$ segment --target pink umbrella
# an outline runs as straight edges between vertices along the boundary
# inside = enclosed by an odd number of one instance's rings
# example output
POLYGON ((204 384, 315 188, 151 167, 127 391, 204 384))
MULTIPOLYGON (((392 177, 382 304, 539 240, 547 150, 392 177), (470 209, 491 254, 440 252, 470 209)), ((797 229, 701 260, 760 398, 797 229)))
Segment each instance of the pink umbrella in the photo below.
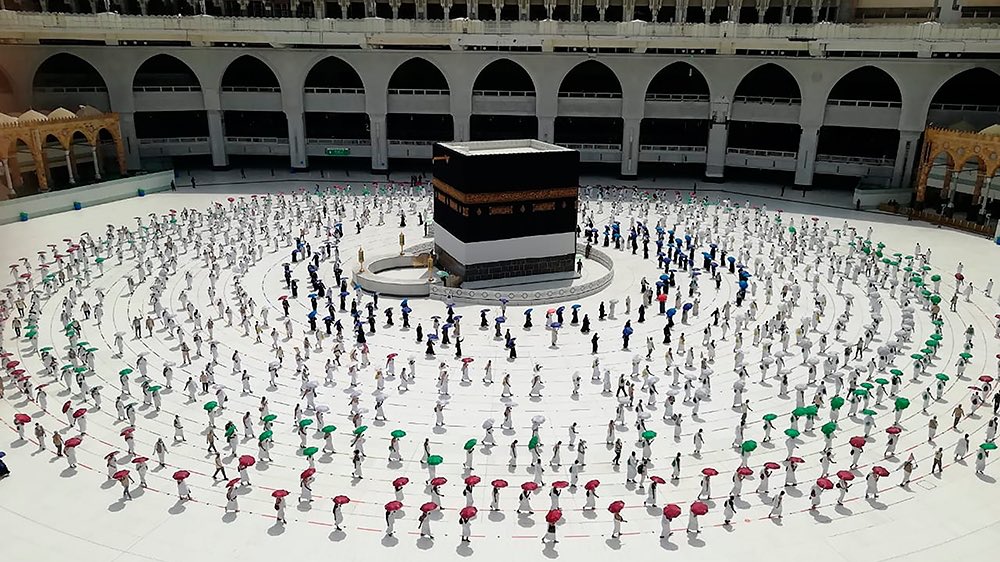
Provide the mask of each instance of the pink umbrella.
POLYGON ((769 461, 764 464, 764 468, 765 468, 769 470, 776 470, 780 468, 780 466, 778 463, 769 461))
POLYGON ((705 503, 698 501, 691 504, 690 509, 692 513, 699 516, 704 515, 708 512, 708 507, 705 503))
POLYGON ((16 424, 25 424, 31 422, 31 416, 27 414, 21 413, 16 413, 14 416, 14 420, 16 424))
POLYGON ((612 513, 619 513, 625 506, 625 502, 621 500, 617 500, 609 504, 608 511, 612 513))
POLYGON ((117 480, 121 480, 128 476, 130 470, 124 469, 120 470, 119 470, 112 475, 113 479, 117 480))
POLYGON ((420 506, 420 510, 425 513, 438 509, 438 505, 433 502, 427 502, 420 506))
POLYGON ((276 498, 282 498, 287 496, 291 493, 289 491, 282 489, 277 489, 279 490, 274 490, 271 495, 276 498))
POLYGON ((447 479, 444 477, 435 477, 429 482, 433 486, 439 486, 443 485, 447 483, 447 479))
POLYGON ((173 479, 179 481, 186 479, 190 476, 190 472, 186 470, 178 470, 173 475, 173 479))
POLYGON ((401 502, 394 500, 385 504, 386 511, 393 512, 400 510, 404 506, 401 502))
POLYGON ((528 481, 530 482, 524 482, 521 486, 522 490, 529 491, 534 491, 538 489, 538 484, 532 481, 528 481))
POLYGON ((334 503, 337 505, 344 505, 348 503, 351 501, 347 496, 343 495, 338 495, 333 498, 334 503))
POLYGON ((898 426, 891 426, 886 429, 887 434, 895 435, 901 433, 902 429, 898 426))
POLYGON ((889 471, 883 467, 879 466, 874 466, 872 470, 875 474, 881 477, 884 477, 889 475, 889 471))
POLYGON ((558 480, 560 481, 555 481, 552 483, 552 487, 558 489, 563 489, 568 487, 570 482, 558 480))
POLYGON ((135 464, 139 464, 147 462, 150 458, 139 456, 141 457, 135 457, 131 462, 135 464))
POLYGON ((480 477, 475 475, 472 475, 465 478, 465 481, 466 485, 470 486, 474 486, 480 483, 481 482, 481 478, 480 477))
POLYGON ((832 482, 828 478, 822 477, 817 479, 816 483, 821 489, 828 490, 832 489, 834 486, 832 482))
POLYGON ((737 474, 744 476, 749 476, 753 474, 753 470, 750 468, 746 466, 742 466, 737 469, 737 474))
POLYGON ((855 436, 850 439, 849 442, 851 446, 859 449, 864 447, 866 443, 866 439, 861 436, 855 436))
POLYGON ((837 476, 842 480, 847 481, 852 481, 855 477, 853 473, 849 471, 845 470, 837 471, 837 476))
POLYGON ((461 509, 459 513, 461 518, 466 519, 470 519, 476 516, 477 512, 477 508, 473 506, 466 506, 461 509))
POLYGON ((716 469, 709 467, 707 467, 702 470, 702 474, 709 477, 718 475, 718 471, 716 469))
POLYGON ((600 484, 599 480, 594 479, 596 480, 591 480, 587 482, 584 486, 585 490, 591 491, 597 488, 600 484))
POLYGON ((496 479, 491 482, 492 486, 496 488, 504 488, 508 486, 508 482, 506 480, 500 479, 496 479))
POLYGON ((673 519, 681 515, 681 509, 678 505, 674 504, 667 504, 663 509, 663 515, 669 519, 673 519))
POLYGON ((400 488, 407 484, 410 480, 406 477, 398 477, 392 481, 392 485, 396 488, 400 488))
POLYGON ((73 437, 66 440, 63 446, 71 448, 78 446, 82 443, 82 439, 79 437, 73 437))
POLYGON ((73 418, 79 418, 83 416, 87 413, 87 409, 85 408, 81 408, 76 410, 72 413, 73 418))
POLYGON ((552 510, 548 511, 545 518, 547 523, 554 524, 562 518, 562 514, 561 510, 557 509, 552 510))

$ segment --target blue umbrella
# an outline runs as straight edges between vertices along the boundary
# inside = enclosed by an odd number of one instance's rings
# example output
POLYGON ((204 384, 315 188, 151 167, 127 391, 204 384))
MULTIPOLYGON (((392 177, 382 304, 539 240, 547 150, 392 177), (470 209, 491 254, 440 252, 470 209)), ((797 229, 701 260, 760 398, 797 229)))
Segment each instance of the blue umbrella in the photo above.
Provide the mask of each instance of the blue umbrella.
POLYGON ((726 259, 731 263, 736 261, 736 259, 734 256, 730 256, 726 259))
POLYGON ((717 248, 717 244, 713 243, 709 245, 711 249, 712 248, 717 248))
POLYGON ((665 284, 665 282, 663 281, 656 281, 655 285, 658 287, 663 287, 665 284))
POLYGON ((685 303, 683 306, 683 310, 689 310, 694 307, 692 303, 685 303))
POLYGON ((342 291, 340 294, 340 296, 345 297, 349 296, 350 293, 347 291, 342 291))
POLYGON ((310 318, 311 319, 316 317, 317 315, 316 311, 310 311, 308 314, 308 318, 310 318))
POLYGON ((632 334, 633 333, 633 329, 630 327, 625 327, 623 330, 623 335, 625 335, 627 336, 632 334))
POLYGON ((498 323, 504 323, 506 320, 504 316, 499 316, 495 318, 495 322, 498 323))
POLYGON ((480 312, 482 313, 486 313, 490 311, 491 310, 487 308, 485 309, 481 309, 480 312))
POLYGON ((499 297, 499 302, 505 304, 510 301, 509 300, 509 299, 502 297, 500 299, 499 297))
POLYGON ((671 317, 675 315, 677 311, 676 308, 671 308, 667 309, 666 313, 668 317, 671 317))
POLYGON ((438 335, 432 333, 427 335, 427 339, 433 341, 438 339, 438 335))
POLYGON ((554 322, 550 324, 550 326, 551 328, 556 329, 561 328, 562 324, 558 322, 554 322))
POLYGON ((557 308, 557 313, 560 313, 564 311, 565 310, 565 306, 561 306, 557 308))
POLYGON ((443 330, 444 329, 449 329, 453 327, 453 324, 451 323, 446 323, 442 325, 443 330))
POLYGON ((582 307, 582 305, 577 303, 577 304, 570 305, 572 309, 578 309, 582 307))
POLYGON ((402 312, 406 314, 408 314, 413 311, 412 310, 411 308, 407 306, 403 306, 402 308, 402 312))
POLYGON ((748 287, 748 283, 745 281, 740 280, 738 284, 741 289, 745 289, 748 287))
POLYGON ((668 281, 669 279, 669 275, 665 274, 661 274, 658 278, 662 281, 668 281))
POLYGON ((514 344, 514 343, 516 339, 515 337, 512 337, 508 340, 507 347, 509 347, 514 344))
POLYGON ((408 299, 404 299, 400 302, 400 306, 402 307, 404 307, 408 306, 408 299))
POLYGON ((529 309, 531 308, 524 310, 524 315, 526 316, 530 315, 533 309, 529 309))
POLYGON ((460 320, 462 317, 462 315, 454 315, 453 318, 456 321, 460 320))
POLYGON ((315 293, 311 293, 306 297, 312 299, 317 298, 318 295, 315 293))
POLYGON ((333 317, 328 315, 323 318, 324 321, 332 321, 333 319, 333 317))

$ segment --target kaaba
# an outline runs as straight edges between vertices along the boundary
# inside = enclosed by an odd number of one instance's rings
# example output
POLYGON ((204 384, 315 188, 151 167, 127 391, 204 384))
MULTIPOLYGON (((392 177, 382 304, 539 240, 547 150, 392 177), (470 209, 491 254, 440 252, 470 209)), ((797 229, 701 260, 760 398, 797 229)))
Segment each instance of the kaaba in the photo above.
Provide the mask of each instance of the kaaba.
POLYGON ((531 139, 438 143, 433 148, 434 240, 438 268, 446 271, 465 287, 477 288, 573 278, 574 269, 579 181, 579 155, 577 151, 531 139))

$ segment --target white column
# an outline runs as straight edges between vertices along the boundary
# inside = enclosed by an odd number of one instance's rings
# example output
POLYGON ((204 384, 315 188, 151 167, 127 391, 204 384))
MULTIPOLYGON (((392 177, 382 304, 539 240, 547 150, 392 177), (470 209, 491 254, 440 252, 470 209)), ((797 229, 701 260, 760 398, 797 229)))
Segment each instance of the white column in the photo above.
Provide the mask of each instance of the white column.
POLYGON ((912 181, 912 174, 917 156, 917 151, 919 147, 919 138, 923 131, 905 130, 901 130, 899 142, 897 150, 892 179, 892 187, 902 187, 910 185, 912 181))
POLYGON ((69 177, 70 184, 76 184, 76 179, 74 176, 73 169, 71 161, 71 153, 70 149, 65 149, 65 160, 69 177))
POLYGON ((536 116, 538 129, 538 139, 544 142, 553 143, 555 142, 554 137, 554 127, 555 117, 551 116, 543 116, 539 115, 536 116))
POLYGON ((633 178, 637 176, 637 171, 639 159, 640 133, 640 129, 641 119, 629 118, 624 119, 624 126, 622 142, 622 153, 621 176, 633 178))
POLYGON ((301 110, 285 110, 288 129, 288 136, 290 155, 290 164, 293 169, 304 169, 308 168, 308 158, 305 147, 304 115, 301 110))
POLYGON ((466 141, 470 140, 470 121, 471 117, 470 113, 453 110, 452 116, 453 120, 453 141, 466 141))
POLYGON ((706 163, 705 178, 710 181, 723 181, 728 138, 728 114, 730 106, 728 97, 724 96, 711 102, 710 127, 706 150, 706 163))
POLYGON ((95 172, 95 177, 98 181, 102 178, 100 170, 99 160, 98 156, 97 145, 91 147, 91 152, 94 170, 95 172))
POLYGON ((794 182, 796 186, 811 186, 813 182, 813 177, 815 168, 816 152, 818 143, 819 125, 802 125, 796 163, 794 182))
POLYGON ((127 168, 131 170, 136 170, 141 168, 141 162, 139 152, 139 144, 136 132, 133 112, 119 111, 120 128, 125 151, 127 168))
POLYGON ((369 124, 371 139, 371 168, 373 172, 384 172, 388 170, 388 147, 386 114, 370 114, 369 119, 369 124))
POLYGON ((228 168, 229 164, 225 141, 224 115, 222 111, 218 109, 207 110, 208 127, 213 168, 222 169, 228 168))

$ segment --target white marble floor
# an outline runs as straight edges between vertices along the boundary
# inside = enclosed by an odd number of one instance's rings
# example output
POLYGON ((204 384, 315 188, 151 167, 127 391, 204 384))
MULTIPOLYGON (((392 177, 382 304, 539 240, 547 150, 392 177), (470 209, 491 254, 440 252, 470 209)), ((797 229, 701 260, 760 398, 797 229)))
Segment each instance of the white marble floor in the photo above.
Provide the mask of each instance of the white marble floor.
MULTIPOLYGON (((987 555, 1000 539, 996 454, 990 456, 984 474, 975 474, 975 456, 992 417, 993 389, 986 404, 970 415, 972 386, 982 374, 997 377, 996 297, 982 294, 988 277, 1000 278, 1000 247, 987 240, 892 217, 807 203, 847 203, 837 194, 817 192, 782 200, 751 198, 751 204, 766 204, 768 225, 782 209, 782 227, 755 229, 753 211, 744 210, 751 233, 719 207, 672 206, 648 217, 651 226, 660 215, 669 229, 685 213, 698 228, 733 233, 734 245, 762 258, 766 273, 756 280, 757 319, 743 333, 750 407, 745 437, 761 444, 747 459, 755 474, 744 482, 731 525, 724 525, 724 508, 741 455, 732 446, 740 412, 733 409, 734 333, 713 329, 718 351, 711 369, 711 392, 695 418, 679 387, 674 411, 683 415, 680 439, 662 417, 672 375, 664 374, 663 318, 654 304, 638 324, 639 280, 659 278, 653 261, 609 248, 617 267, 612 287, 579 303, 601 337, 600 368, 635 383, 636 403, 646 401, 642 378, 631 379, 633 357, 661 379, 646 427, 657 432, 649 473, 667 479, 657 490, 657 508, 642 505, 647 495, 626 482, 625 458, 637 448, 636 412, 628 408, 616 433, 624 445, 621 468, 612 466, 605 434, 620 402, 592 380, 591 338, 567 321, 554 348, 538 306, 531 331, 522 329, 523 308, 509 308, 507 327, 517 339, 518 358, 511 362, 492 329, 479 329, 479 306, 460 306, 464 355, 473 358, 470 383, 463 383, 453 346, 438 347, 437 357, 427 358, 413 331, 400 328, 399 300, 382 296, 378 307, 395 309, 393 328, 377 313, 377 333, 367 335, 372 365, 359 368, 360 405, 374 412, 375 370, 396 352, 396 377, 385 381, 385 422, 363 413, 367 439, 364 479, 352 479, 348 355, 355 348, 347 313, 336 313, 346 324, 343 358, 334 385, 323 384, 325 360, 333 356, 331 339, 305 362, 318 386, 317 403, 329 406, 336 454, 317 453, 313 503, 299 503, 299 473, 308 466, 294 428, 293 408, 303 401, 292 347, 302 348, 309 304, 305 264, 294 265, 301 291, 291 304, 292 340, 279 342, 286 354, 276 387, 269 387, 267 365, 274 360, 268 328, 260 345, 219 315, 209 301, 210 273, 191 245, 165 282, 161 304, 173 311, 189 343, 196 332, 179 300, 190 271, 193 289, 185 293, 204 318, 214 318, 220 360, 214 374, 229 398, 216 424, 236 423, 239 454, 258 456, 257 438, 243 439, 242 415, 250 412, 256 434, 263 430, 257 408, 265 395, 276 419, 271 460, 248 469, 252 485, 240 488, 239 514, 226 513, 226 480, 213 481, 213 457, 206 454, 204 404, 216 397, 209 393, 190 403, 181 386, 209 362, 206 330, 205 356, 180 367, 179 341, 157 320, 152 337, 132 339, 131 318, 151 312, 149 279, 130 294, 124 277, 136 274, 131 250, 120 267, 112 252, 101 275, 95 265, 73 312, 94 352, 94 368, 84 374, 89 386, 103 385, 101 410, 45 372, 40 356, 6 324, 2 345, 36 385, 48 383, 46 409, 26 399, 6 373, 0 409, 0 447, 13 474, 0 482, 0 536, 5 560, 257 560, 367 557, 600 560, 611 556, 789 560, 936 560, 987 555), (770 246, 789 243, 788 223, 798 225, 800 244, 808 241, 812 216, 832 230, 794 267, 786 246, 778 252, 803 293, 787 317, 791 333, 814 309, 814 296, 824 295, 828 304, 817 331, 807 333, 814 354, 824 333, 835 356, 859 339, 870 319, 864 274, 842 288, 854 301, 842 341, 834 342, 833 325, 847 304, 826 275, 831 258, 850 254, 847 235, 828 249, 844 220, 891 253, 911 254, 916 243, 934 251, 926 277, 942 275, 943 341, 936 358, 915 384, 911 356, 935 330, 921 304, 914 304, 914 339, 893 362, 903 373, 898 395, 913 402, 902 414, 896 456, 882 458, 894 414, 889 396, 873 409, 875 423, 843 505, 836 505, 837 489, 823 493, 818 509, 810 511, 810 489, 821 474, 822 426, 831 416, 832 377, 815 427, 796 440, 798 487, 783 489, 789 414, 796 405, 794 386, 807 382, 808 373, 794 336, 784 360, 790 393, 781 397, 773 364, 764 385, 759 382, 762 347, 753 345, 753 327, 775 316, 789 274, 775 275, 770 246), (145 356, 153 384, 162 385, 164 362, 174 362, 174 390, 162 392, 162 411, 143 406, 136 372, 129 377, 138 415, 134 430, 137 453, 151 458, 147 489, 132 488, 133 500, 122 501, 121 485, 107 478, 105 455, 117 448, 120 466, 136 473, 119 434, 127 425, 114 412, 121 368, 135 368, 138 356, 145 356), (578 489, 562 491, 557 545, 542 545, 551 481, 566 480, 577 452, 567 447, 573 423, 589 445, 578 489), (460 542, 464 442, 483 438, 486 418, 496 419, 496 447, 475 446, 473 473, 483 478, 472 494, 480 513, 471 523, 471 543, 460 542), (447 478, 440 509, 431 514, 434 541, 418 536, 419 506, 432 498, 421 457, 424 438, 443 460, 436 473, 447 478), (52 453, 51 432, 73 438, 60 407, 89 408, 76 470, 52 453), (537 477, 530 463, 531 417, 539 415, 545 483, 531 498, 534 515, 517 514, 519 485, 537 477), (701 470, 717 468, 699 535, 685 533, 689 509, 701 490, 701 470), (394 538, 385 536, 385 503, 395 498, 391 482, 400 475, 409 477, 394 538), (451 376, 443 427, 435 427, 436 379, 441 362, 451 376), (958 261, 976 292, 948 311, 958 261), (669 540, 660 540, 662 507, 675 502, 682 510, 669 540), (967 326, 975 327, 971 361, 960 379, 956 363, 967 326), (877 464, 891 471, 878 485, 878 500, 865 500, 865 478, 877 464), (98 288, 105 293, 102 325, 83 318, 79 304, 95 302, 98 288), (924 414, 921 394, 941 371, 951 377, 924 414), (412 355, 418 373, 408 392, 398 392, 399 372, 412 355), (236 350, 251 377, 252 394, 243 394, 231 358, 236 350), (286 525, 275 522, 274 489, 289 489, 286 525), (179 501, 173 473, 188 469, 192 501, 179 501), (387 462, 389 432, 403 428, 400 462, 387 462), (764 462, 779 462, 766 494, 755 493, 764 462), (624 500, 622 537, 614 537, 609 503, 624 500), (600 480, 595 511, 585 511, 584 481, 600 480), (346 494, 342 531, 335 531, 332 497, 346 494), (901 466, 911 452, 917 464, 909 486, 900 488, 901 466), (773 443, 763 443, 763 413, 777 413, 773 443), (497 512, 488 510, 494 479, 507 479, 497 512), (598 304, 617 298, 616 319, 597 320, 598 304), (972 450, 963 461, 953 461, 956 442, 968 432, 972 450), (532 369, 542 365, 543 397, 530 397, 532 369), (157 468, 152 445, 161 436, 168 447, 165 468, 157 468), (769 518, 773 497, 785 489, 782 519, 769 518), (621 350, 621 331, 628 317, 634 330, 630 350, 621 350), (31 416, 22 441, 13 427, 16 412, 31 416), (182 419, 188 442, 174 443, 173 415, 182 419), (944 448, 943 474, 930 474, 935 448, 944 448), (805 266, 819 264, 818 292, 805 279, 805 266), (504 408, 513 402, 513 430, 500 429, 504 408), (510 372, 514 397, 502 399, 500 379, 510 372), (47 429, 45 452, 33 438, 35 422, 47 429), (941 426, 932 444, 927 442, 929 418, 936 415, 941 426), (951 411, 961 403, 967 414, 953 432, 951 411), (680 452, 682 477, 672 482, 670 462, 680 452), (494 385, 482 383, 484 365, 492 359, 494 385), (115 332, 125 332, 123 357, 114 348, 115 332), (775 297, 765 305, 766 278, 774 280, 775 297), (573 372, 583 376, 579 395, 571 396, 573 372), (554 447, 562 441, 560 466, 549 465, 554 447), (509 467, 509 444, 519 443, 516 466, 509 467), (644 360, 647 335, 657 344, 650 361, 644 360), (694 455, 694 433, 706 436, 700 455, 694 455)), ((135 228, 135 218, 187 208, 205 211, 226 198, 295 190, 320 180, 295 177, 286 182, 224 185, 232 175, 218 175, 220 185, 149 196, 0 227, 0 263, 13 265, 22 255, 37 265, 36 252, 89 232, 96 240, 110 223, 135 228)), ((703 332, 712 322, 711 311, 735 298, 736 278, 725 272, 720 290, 703 275, 700 285, 700 315, 673 327, 674 364, 696 377, 703 332), (676 347, 681 333, 695 350, 695 369, 686 369, 676 347)), ((287 294, 280 271, 291 250, 282 244, 279 253, 268 247, 241 278, 242 287, 286 340, 279 295, 287 294)), ((351 207, 375 209, 373 201, 348 198, 341 253, 348 270, 362 244, 369 260, 397 249, 399 200, 393 200, 384 227, 369 226, 356 236, 351 207)), ((67 362, 61 303, 71 284, 41 300, 37 346, 54 346, 59 366, 67 362)), ((851 465, 849 438, 864 434, 862 416, 850 417, 844 405, 832 443, 831 479, 851 465)), ((881 288, 884 318, 864 359, 850 364, 862 368, 904 323, 900 302, 881 288)), ((210 227, 197 227, 193 236, 220 241, 228 228, 237 254, 246 238, 234 239, 245 215, 228 215, 210 227)), ((441 302, 410 299, 412 325, 431 331, 431 316, 447 314, 441 302)), ((216 290, 239 318, 234 271, 221 260, 216 290)), ((597 224, 641 218, 640 210, 589 203, 597 224)), ((230 479, 238 475, 220 428, 218 447, 230 479)), ((405 230, 408 243, 423 239, 411 212, 405 230)), ((308 430, 308 445, 323 448, 322 435, 308 430)), ((773 195, 778 190, 746 185, 739 190, 773 195)), ((678 286, 687 298, 688 272, 679 271, 678 286)), ((332 265, 323 260, 320 275, 332 283, 332 265)), ((315 249, 321 240, 310 227, 307 237, 315 249)), ((814 383, 803 392, 808 403, 818 388, 814 383)), ((303 209, 319 200, 299 195, 303 209)), ((159 271, 153 245, 146 253, 159 271)))

